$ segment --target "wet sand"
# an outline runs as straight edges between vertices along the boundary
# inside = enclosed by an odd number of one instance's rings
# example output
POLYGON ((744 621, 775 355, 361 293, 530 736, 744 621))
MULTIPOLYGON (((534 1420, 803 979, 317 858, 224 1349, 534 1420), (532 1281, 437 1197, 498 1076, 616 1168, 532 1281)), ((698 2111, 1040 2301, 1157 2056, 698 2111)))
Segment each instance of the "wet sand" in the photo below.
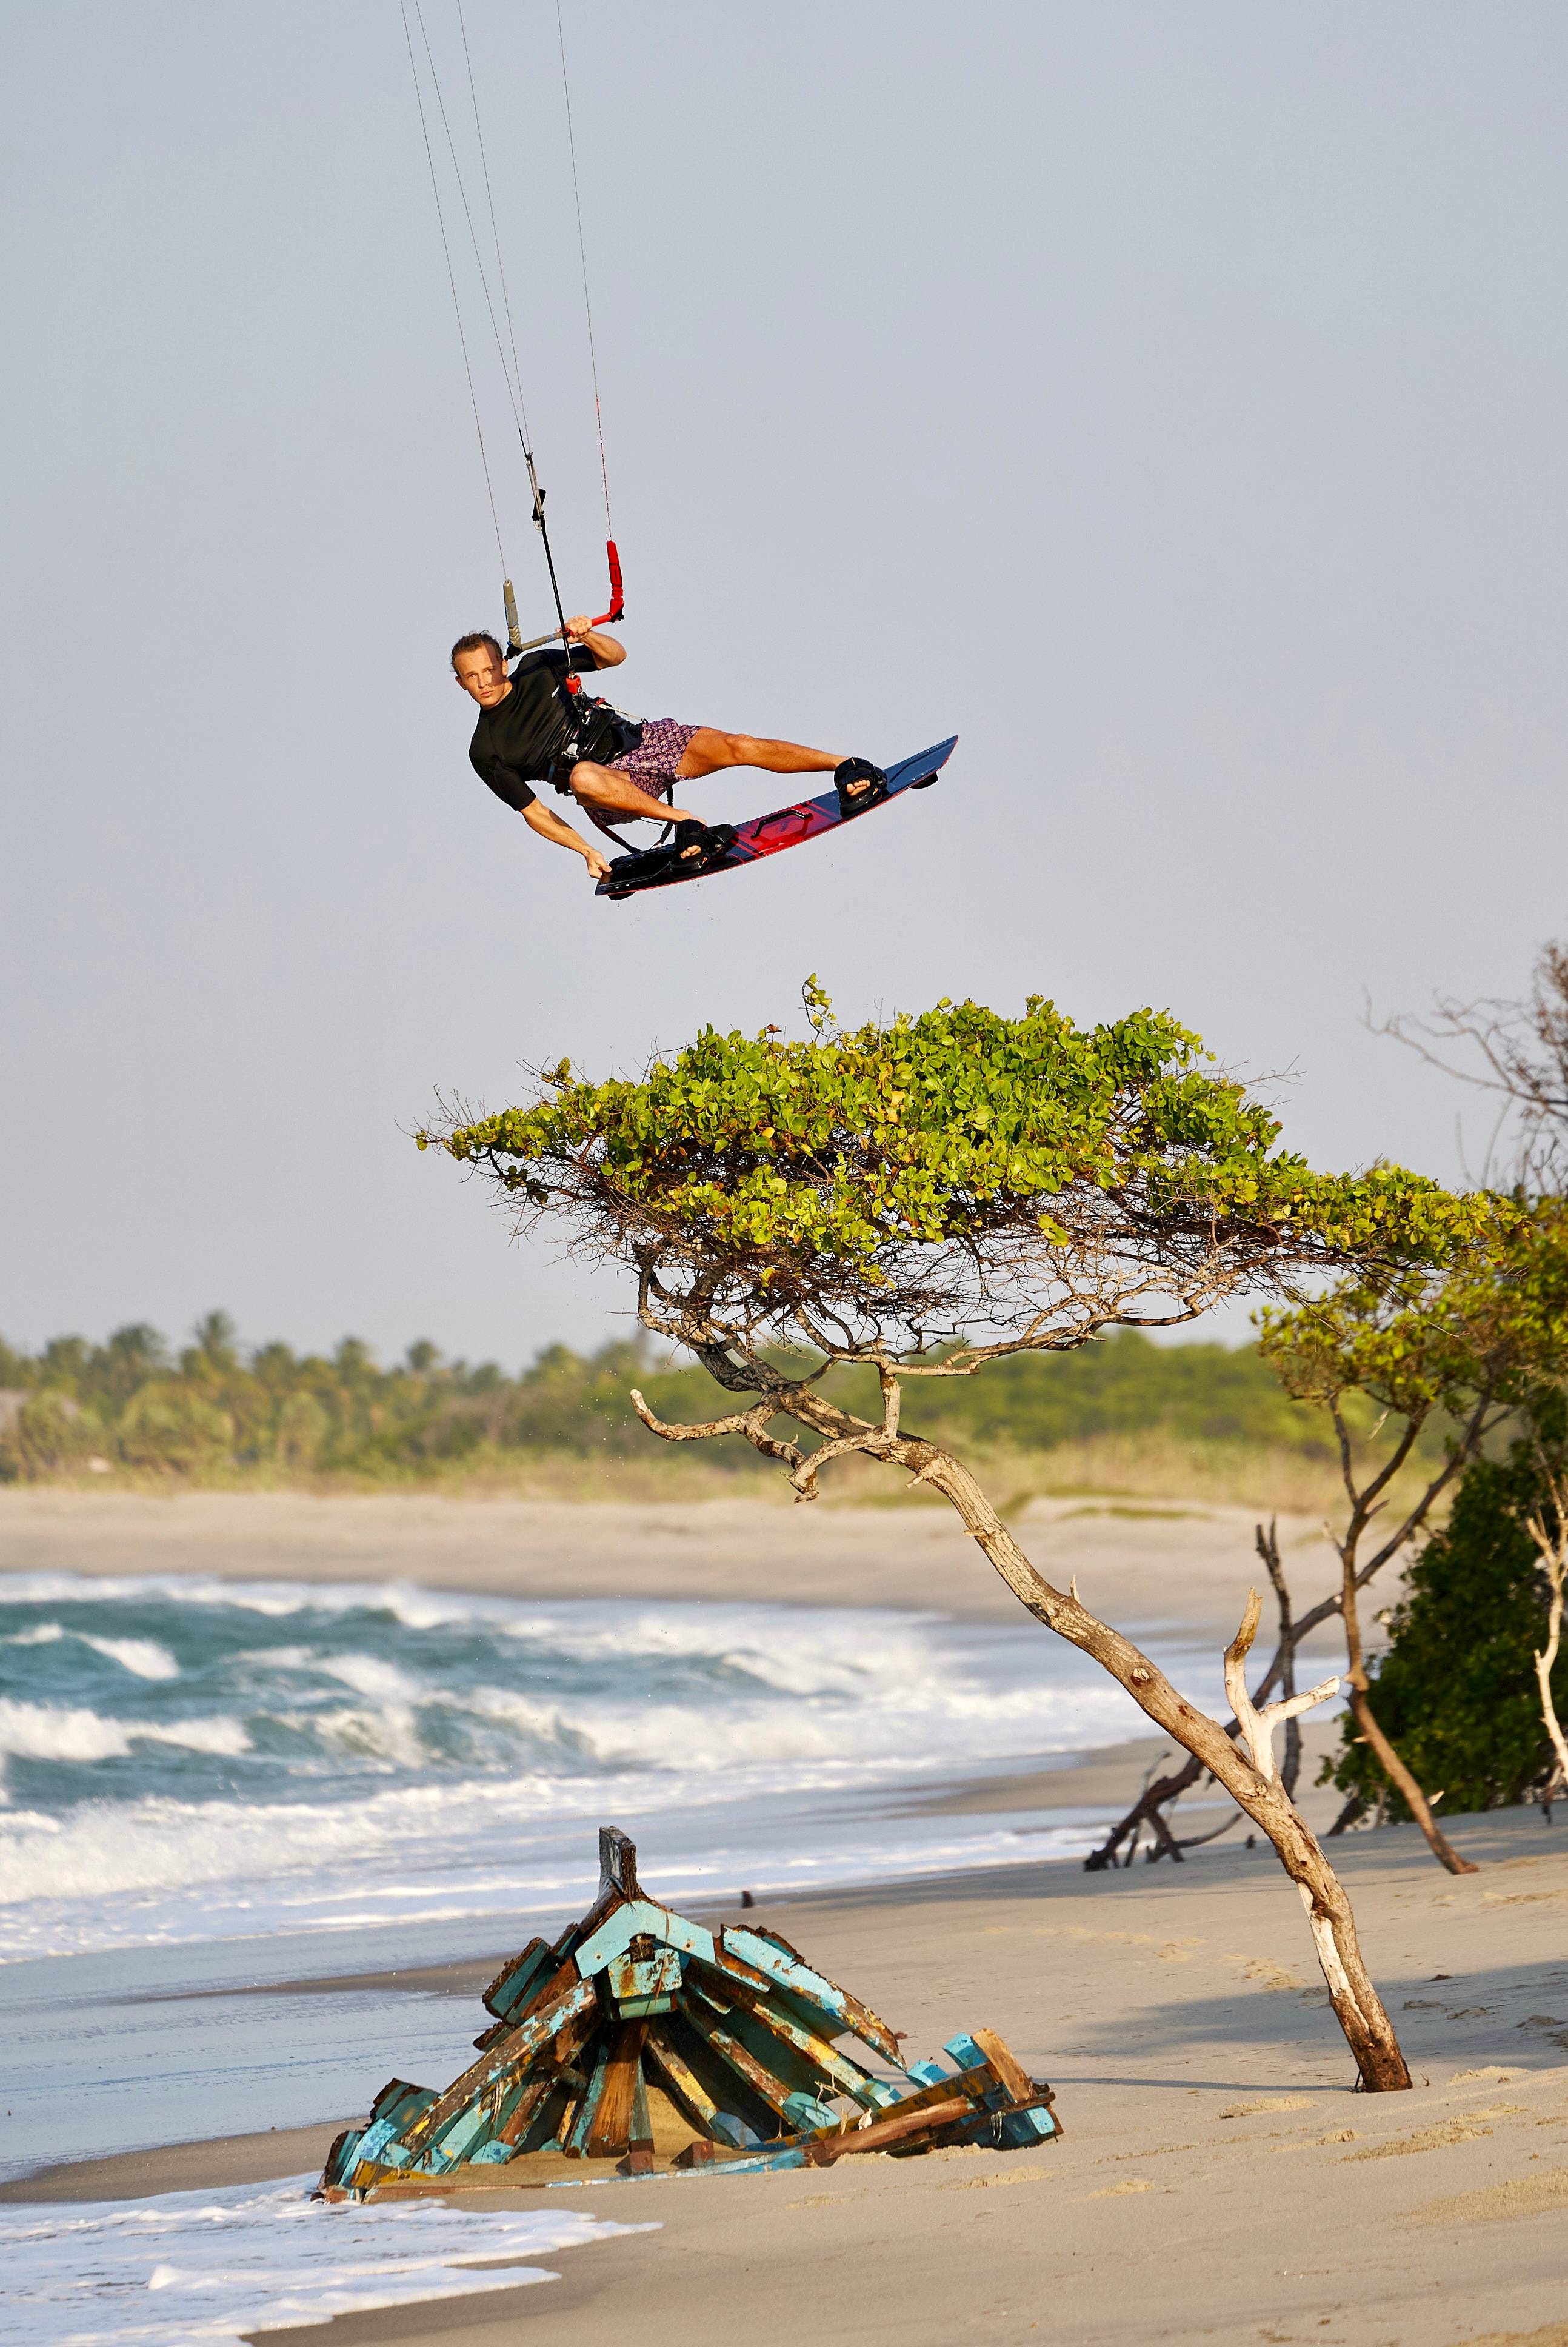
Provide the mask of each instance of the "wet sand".
MULTIPOLYGON (((1091 1877, 1066 1864, 772 1902, 758 1913, 870 2000, 922 2050, 978 2022, 1000 2029, 1028 2067, 1057 2086, 1065 2140, 1036 2152, 846 2160, 828 2172, 593 2184, 570 2198, 601 2218, 659 2224, 661 2229, 548 2257, 556 2283, 400 2309, 264 2334, 265 2347, 422 2347, 441 2341, 520 2347, 637 2339, 649 2347, 727 2347, 735 2338, 825 2335, 922 2347, 981 2337, 997 2342, 1351 2342, 1354 2347, 1456 2347, 1460 2341, 1555 2345, 1568 2302, 1560 2238, 1568 2198, 1568 1836, 1526 1811, 1450 1823, 1457 1842, 1484 1870, 1455 1881, 1440 1872, 1411 1829, 1358 1835, 1336 1846, 1370 1960, 1419 2082, 1410 2095, 1361 2097, 1317 1973, 1298 1902, 1269 1850, 1219 1846, 1187 1861, 1091 1877)), ((300 2172, 320 2160, 334 2125, 99 2160, 4 2188, 5 2200, 132 2196, 300 2172)), ((481 1966, 464 1966, 448 1986, 472 1995, 481 1966)), ((493 2205, 537 2205, 542 2195, 497 2192, 493 2205)))

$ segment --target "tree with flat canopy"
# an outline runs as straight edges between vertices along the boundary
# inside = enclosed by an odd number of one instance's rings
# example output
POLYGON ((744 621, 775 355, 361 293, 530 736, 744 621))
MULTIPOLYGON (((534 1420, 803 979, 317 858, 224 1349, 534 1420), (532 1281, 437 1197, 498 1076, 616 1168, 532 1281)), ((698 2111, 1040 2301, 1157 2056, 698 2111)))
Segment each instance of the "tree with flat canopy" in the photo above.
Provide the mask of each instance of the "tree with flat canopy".
POLYGON ((1134 1643, 1038 1571, 964 1462, 904 1423, 907 1390, 927 1378, 968 1377, 1016 1354, 1073 1349, 1112 1327, 1171 1328, 1242 1293, 1295 1300, 1335 1276, 1393 1283, 1488 1245, 1513 1210, 1492 1195, 1460 1196, 1395 1166, 1323 1175, 1279 1145, 1279 1123, 1168 1014, 1145 1010, 1085 1031, 1038 997, 1014 1020, 969 1002, 839 1031, 815 979, 805 988, 810 1039, 704 1032, 637 1081, 581 1079, 565 1062, 538 1073, 539 1099, 491 1115, 455 1108, 417 1135, 489 1179, 522 1230, 548 1219, 584 1261, 619 1263, 636 1277, 640 1321, 699 1360, 742 1408, 703 1424, 665 1425, 634 1391, 631 1401, 650 1430, 672 1442, 739 1435, 784 1469, 803 1501, 835 1459, 856 1452, 939 1492, 1028 1612, 1105 1667, 1149 1717, 1204 1765, 1270 1840, 1302 1898, 1329 1995, 1368 2091, 1411 2084, 1394 2029, 1363 1961, 1350 1904, 1321 1847, 1281 1784, 1273 1742, 1281 1722, 1334 1694, 1338 1681, 1256 1708, 1244 1672, 1261 1609, 1254 1591, 1225 1662, 1237 1737, 1186 1699, 1134 1643), (879 1420, 847 1410, 828 1390, 835 1369, 872 1366, 883 1401, 879 1420))

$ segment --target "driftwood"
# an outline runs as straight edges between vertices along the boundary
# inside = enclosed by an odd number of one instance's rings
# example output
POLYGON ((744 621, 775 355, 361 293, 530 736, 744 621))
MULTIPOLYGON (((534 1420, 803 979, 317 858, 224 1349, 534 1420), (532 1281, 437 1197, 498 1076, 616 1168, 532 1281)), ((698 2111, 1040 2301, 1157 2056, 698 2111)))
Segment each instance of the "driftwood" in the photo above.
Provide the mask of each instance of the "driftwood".
POLYGON ((1558 1717, 1552 1687, 1552 1674, 1559 1654, 1568 1560, 1568 1485, 1562 1474, 1543 1462, 1548 1501, 1524 1522, 1541 1556, 1549 1584, 1548 1635, 1545 1648, 1533 1656, 1542 1717, 1554 1756, 1553 1772, 1540 1798, 1548 1819, 1553 1799, 1568 1788, 1568 1746, 1558 1717))
MULTIPOLYGON (((1348 1652, 1347 1692, 1359 1728, 1407 1801, 1440 1861, 1455 1874, 1477 1870, 1453 1850, 1432 1818, 1430 1804, 1375 1719, 1368 1698, 1358 1604, 1359 1593, 1425 1530, 1436 1505, 1462 1467, 1474 1458, 1504 1414, 1485 1393, 1471 1410, 1447 1456, 1395 1527, 1365 1560, 1360 1553, 1368 1532, 1385 1506, 1388 1488, 1410 1455, 1425 1420, 1424 1414, 1409 1419, 1388 1459, 1365 1485, 1358 1485, 1352 1445, 1341 1409, 1332 1404, 1349 1512, 1342 1535, 1325 1527, 1341 1563, 1341 1588, 1297 1617, 1293 1614, 1275 1522, 1255 1527, 1255 1546, 1273 1583, 1279 1611, 1279 1633, 1274 1654, 1252 1699, 1261 1704, 1277 1684, 1287 1695, 1293 1690, 1296 1652, 1314 1631, 1337 1614, 1344 1626, 1348 1652)), ((1177 1839, 1164 1812, 1209 1773, 1195 1757, 1166 1778, 1152 1783, 1084 1863, 1089 1871, 1117 1865, 1117 1853, 1147 1825, 1155 1839, 1147 1856, 1177 1859, 1194 1842, 1177 1839)), ((1300 1760, 1299 1734, 1293 1721, 1288 1728, 1282 1781, 1293 1796, 1300 1760)), ((1366 1802, 1357 1794, 1345 1806, 1328 1831, 1331 1837, 1344 1831, 1365 1813, 1366 1802)), ((1235 1722, 1225 1731, 1233 1737, 1239 1732, 1235 1722)))
MULTIPOLYGON (((1151 1833, 1150 1862, 1163 1855, 1181 1864, 1188 1849, 1200 1847, 1229 1831, 1243 1813, 1238 1808, 1222 1825, 1198 1836, 1177 1837, 1164 1813, 1185 1793, 1210 1775, 1199 1759, 1191 1754, 1184 1764, 1165 1777, 1154 1778, 1152 1769, 1136 1801, 1100 1846, 1083 1860, 1085 1871, 1097 1871, 1132 1865, 1144 1825, 1151 1833)), ((1295 1695, 1295 1648, 1308 1629, 1332 1609, 1318 1608, 1301 1624, 1296 1624, 1279 1553, 1276 1519, 1266 1529, 1255 1526, 1255 1546, 1275 1590, 1279 1617, 1279 1635, 1274 1655, 1255 1698, 1261 1704, 1276 1681, 1287 1698, 1295 1695)), ((1285 1752, 1278 1777, 1284 1792, 1294 1800, 1300 1768, 1301 1747, 1298 1715, 1286 1716, 1285 1752)), ((1240 1719, 1234 1719, 1224 1731, 1234 1739, 1240 1732, 1240 1719)))
POLYGON ((600 1892, 589 1914, 550 1944, 536 1937, 490 1983, 483 2001, 495 2021, 474 2043, 479 2058, 442 2093, 394 2078, 376 2096, 365 2126, 343 2131, 331 2147, 317 2193, 326 2200, 405 2199, 505 2185, 560 2185, 556 2161, 612 2161, 622 2178, 664 2173, 724 2173, 831 2165, 841 2157, 886 2149, 904 2157, 941 2147, 1034 2147, 1060 2137, 1050 2087, 1027 2075, 1000 2038, 984 2028, 949 2039, 942 2061, 904 2062, 900 2038, 868 2006, 820 1974, 787 1942, 761 1926, 712 1928, 684 1919, 649 1896, 637 1880, 635 1847, 617 1828, 600 1830, 600 1892), (692 2136, 671 2160, 660 2118, 692 2136), (878 2071, 835 2042, 846 2036, 881 2059, 878 2071))

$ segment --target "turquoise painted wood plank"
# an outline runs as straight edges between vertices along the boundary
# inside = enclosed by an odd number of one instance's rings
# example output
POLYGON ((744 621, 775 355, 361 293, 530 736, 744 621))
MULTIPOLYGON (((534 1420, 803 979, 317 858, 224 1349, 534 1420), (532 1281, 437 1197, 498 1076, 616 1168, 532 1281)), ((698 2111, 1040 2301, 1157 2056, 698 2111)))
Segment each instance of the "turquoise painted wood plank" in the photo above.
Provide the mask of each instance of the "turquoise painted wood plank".
POLYGON ((714 1961, 713 1933, 651 1901, 638 1899, 620 1905, 592 1934, 581 1942, 575 1952, 578 1969, 584 1976, 602 1971, 613 1957, 622 1954, 634 1936, 646 1932, 659 1943, 714 1961))
POLYGON ((536 1986, 541 1984, 548 1971, 559 1969, 560 1962, 553 1946, 537 1936, 501 1971, 484 1992, 483 2002, 487 2009, 503 2022, 511 2023, 536 1986))
POLYGON ((471 2106, 457 2116, 446 2127, 427 2156, 439 2158, 443 2163, 455 2165, 466 2156, 471 2147, 488 2133, 490 2121, 489 2111, 479 2106, 471 2106))
POLYGON ((592 2076, 563 2149, 569 2155, 583 2154, 603 2095, 609 2067, 610 2048, 608 2039, 601 2039, 592 2076))
POLYGON ((740 1926, 726 1927, 723 1934, 723 1945, 779 1984, 835 2016, 840 2030, 849 2031, 877 2048, 888 2059, 902 2065, 897 2042, 881 2019, 859 2000, 814 1970, 802 1956, 770 1935, 740 1926))
POLYGON ((436 2137, 448 2119, 491 2087, 523 2067, 572 2020, 597 2004, 597 1996, 591 1980, 581 1980, 514 2030, 504 2042, 465 2073, 405 2130, 407 2141, 420 2147, 436 2137))
POLYGON ((397 2131, 392 2119, 380 2119, 373 2122, 358 2139, 354 2158, 355 2164, 361 2160, 380 2160, 385 2147, 395 2139, 397 2131))

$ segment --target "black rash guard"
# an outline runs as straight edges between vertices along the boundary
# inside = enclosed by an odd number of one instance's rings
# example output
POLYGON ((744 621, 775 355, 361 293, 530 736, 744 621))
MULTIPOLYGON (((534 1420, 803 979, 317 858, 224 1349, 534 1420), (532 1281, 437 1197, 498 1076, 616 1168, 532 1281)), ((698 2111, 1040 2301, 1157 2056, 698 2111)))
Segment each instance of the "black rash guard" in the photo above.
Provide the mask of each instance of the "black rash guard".
MULTIPOLYGON (((572 725, 562 684, 569 669, 567 652, 551 647, 526 655, 512 672, 510 692, 494 707, 481 710, 468 752, 474 768, 496 795, 519 814, 534 802, 538 793, 529 785, 546 781, 552 766, 584 724, 572 725)), ((594 672, 600 664, 587 645, 573 644, 569 654, 571 671, 594 672)))

